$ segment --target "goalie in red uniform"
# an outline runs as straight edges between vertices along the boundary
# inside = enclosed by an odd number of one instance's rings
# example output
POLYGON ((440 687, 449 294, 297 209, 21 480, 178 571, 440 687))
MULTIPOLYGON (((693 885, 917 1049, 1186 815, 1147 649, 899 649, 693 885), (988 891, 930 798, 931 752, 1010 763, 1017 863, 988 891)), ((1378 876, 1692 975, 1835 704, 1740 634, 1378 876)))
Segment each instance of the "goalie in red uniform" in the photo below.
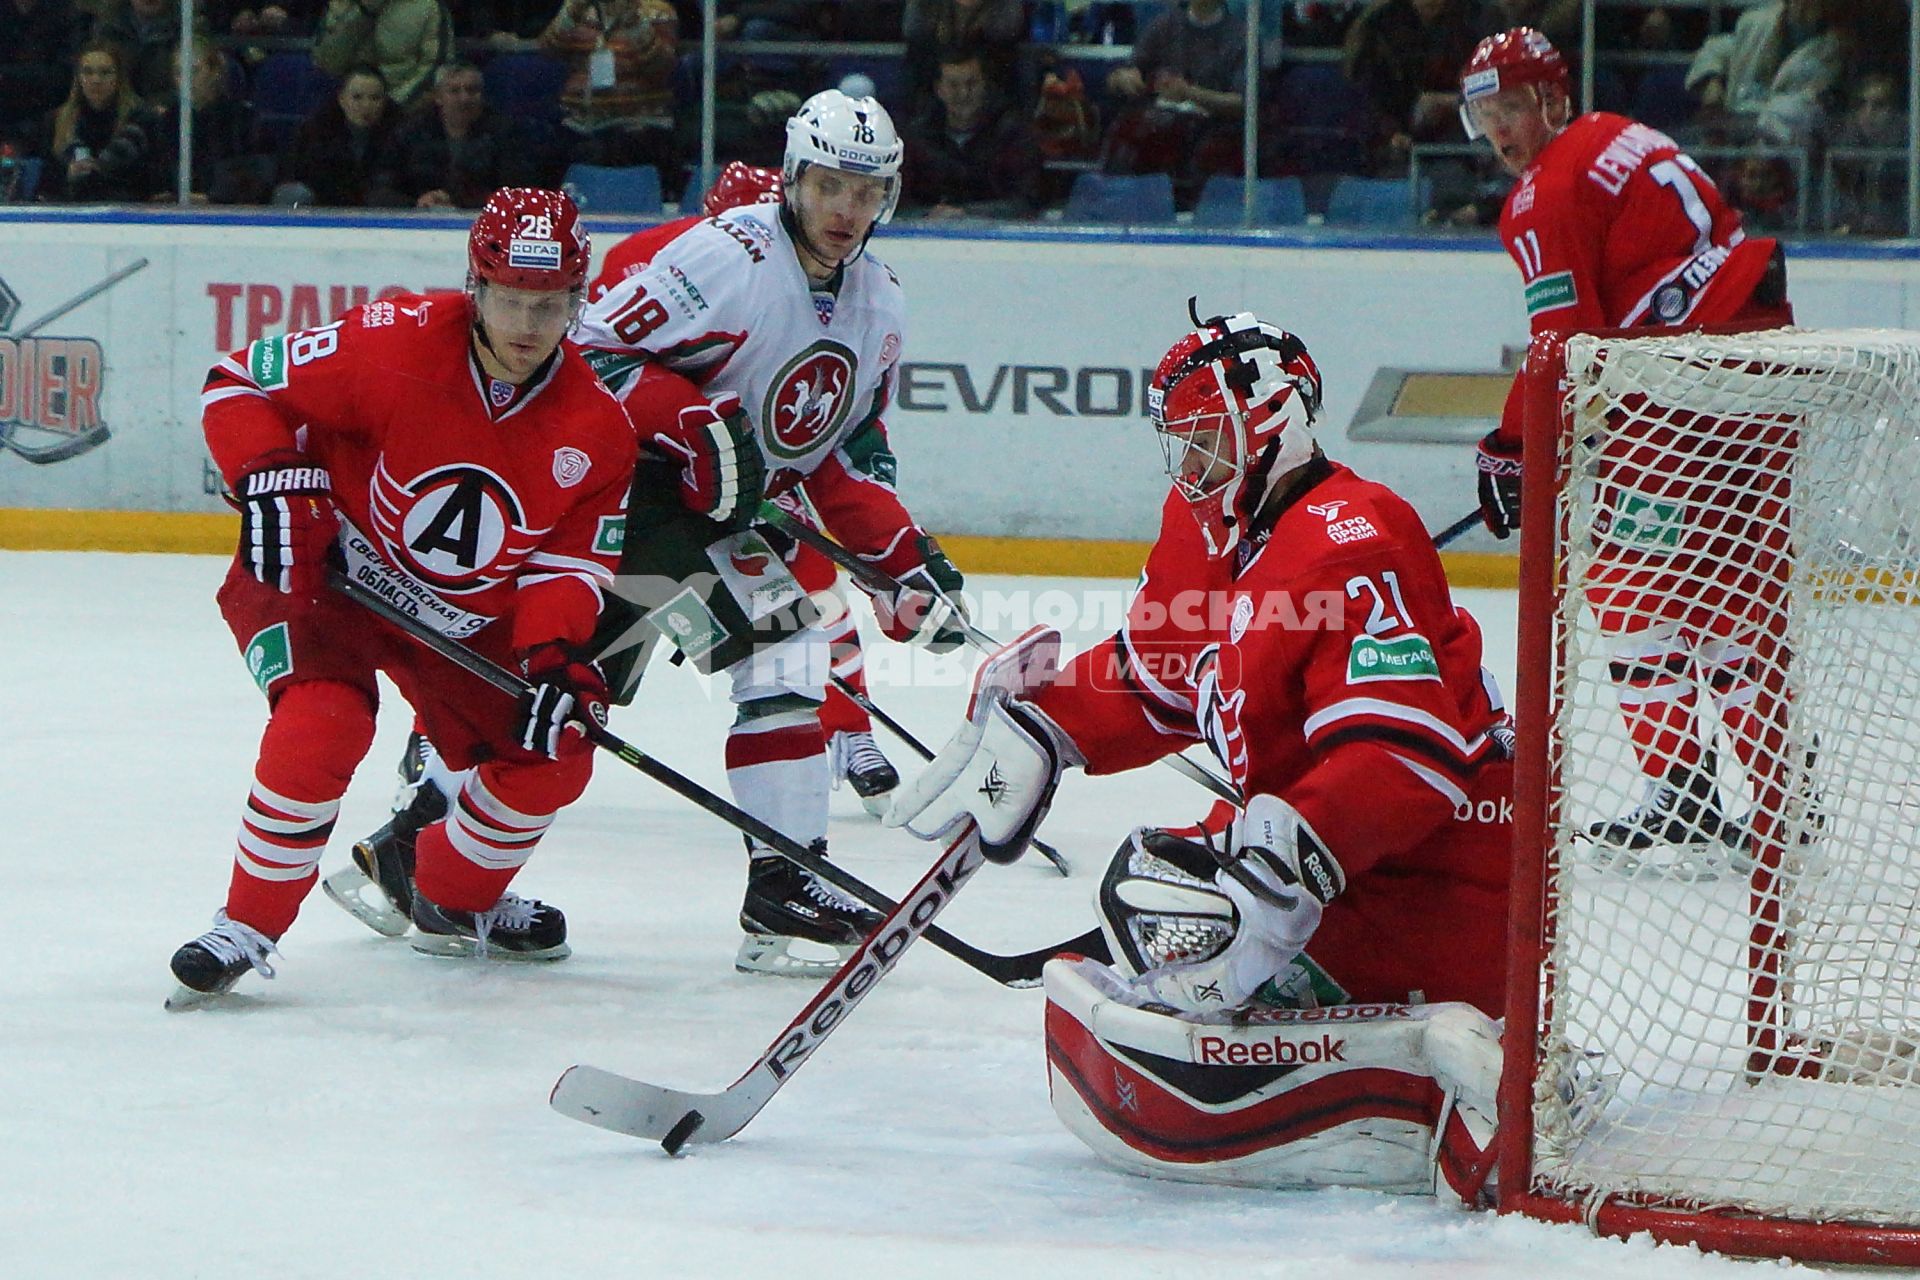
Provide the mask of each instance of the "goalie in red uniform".
MULTIPOLYGON (((1606 456, 1610 528, 1594 530, 1601 566, 1584 582, 1599 628, 1613 640, 1611 672, 1647 791, 1638 808, 1590 826, 1592 839, 1614 849, 1711 849, 1743 839, 1734 822, 1722 813, 1715 755, 1697 714, 1697 685, 1706 685, 1743 765, 1764 771, 1765 743, 1780 736, 1785 706, 1778 692, 1784 648, 1763 619, 1780 616, 1776 575, 1784 566, 1786 474, 1782 424, 1755 424, 1734 430, 1668 413, 1668 422, 1631 426, 1606 456), (1780 477, 1774 492, 1733 497, 1726 476, 1747 469, 1780 477)), ((1708 176, 1665 135, 1624 117, 1600 111, 1573 118, 1567 70, 1558 51, 1536 30, 1518 28, 1482 40, 1461 74, 1462 116, 1470 136, 1488 138, 1504 166, 1519 178, 1501 213, 1500 236, 1521 271, 1532 333, 1652 326, 1726 326, 1759 330, 1792 323, 1781 248, 1772 239, 1749 237, 1708 176)), ((1519 522, 1523 371, 1517 376, 1499 427, 1479 446, 1480 501, 1487 528, 1503 539, 1519 522)), ((1756 799, 1764 796, 1780 780, 1755 778, 1756 799)))
POLYGON ((455 767, 474 764, 449 815, 419 834, 411 917, 417 951, 551 960, 567 955, 565 919, 559 909, 508 890, 557 812, 585 789, 592 755, 577 718, 604 715, 605 681, 579 649, 592 635, 616 561, 637 448, 627 417, 566 338, 581 308, 590 248, 571 199, 550 190, 501 189, 479 214, 470 233, 467 292, 372 301, 319 329, 261 339, 217 363, 203 393, 205 438, 243 520, 238 556, 219 593, 221 611, 271 707, 238 840, 227 899, 211 930, 178 949, 171 966, 190 1000, 226 991, 250 969, 271 977, 275 948, 311 888, 344 791, 373 737, 377 670, 389 674, 455 767), (525 673, 533 694, 516 702, 419 645, 324 585, 325 565, 340 553, 350 576, 442 633, 525 673))
POLYGON ((1504 987, 1511 786, 1507 724, 1473 618, 1454 605, 1431 539, 1408 503, 1321 454, 1311 430, 1321 404, 1321 376, 1299 338, 1243 314, 1200 322, 1167 353, 1151 379, 1148 405, 1175 485, 1123 629, 1021 695, 990 703, 901 794, 890 819, 931 835, 962 809, 976 814, 988 844, 1032 827, 1065 764, 1102 774, 1137 768, 1198 742, 1213 750, 1246 800, 1220 843, 1144 828, 1125 841, 1100 888, 1100 910, 1115 966, 1075 958, 1048 965, 1048 1047, 1055 1108, 1078 1137, 1122 1167, 1158 1176, 1267 1185, 1342 1184, 1432 1190, 1437 1162, 1454 1191, 1473 1197, 1486 1174, 1504 987))

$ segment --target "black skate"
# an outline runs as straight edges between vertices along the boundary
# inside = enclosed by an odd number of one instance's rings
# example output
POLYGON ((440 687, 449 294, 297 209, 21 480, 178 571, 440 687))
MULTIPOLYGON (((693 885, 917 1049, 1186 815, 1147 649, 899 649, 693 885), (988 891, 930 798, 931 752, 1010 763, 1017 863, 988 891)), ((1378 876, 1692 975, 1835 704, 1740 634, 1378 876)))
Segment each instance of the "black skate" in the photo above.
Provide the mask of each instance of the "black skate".
POLYGON ((564 915, 557 907, 507 892, 486 912, 469 912, 440 907, 416 890, 412 895, 413 949, 420 953, 440 957, 469 957, 514 961, 555 961, 569 956, 564 915))
POLYGON ((268 980, 276 975, 271 961, 278 953, 273 941, 250 926, 231 920, 223 909, 214 916, 214 928, 180 947, 171 958, 170 969, 181 987, 166 1001, 166 1008, 175 1011, 194 1007, 231 990, 243 974, 256 969, 268 980))
POLYGON ((1722 856, 1727 849, 1743 850, 1746 836, 1739 824, 1725 815, 1720 806, 1716 753, 1708 751, 1697 766, 1674 765, 1664 779, 1649 780, 1642 804, 1614 820, 1591 823, 1586 835, 1604 851, 1596 860, 1599 865, 1631 875, 1645 867, 1662 874, 1690 880, 1713 879, 1724 867, 1722 856), (1673 856, 1656 863, 1633 856, 1659 845, 1673 851, 1673 856))
POLYGON ((407 808, 370 836, 353 845, 351 866, 323 879, 322 887, 328 898, 381 935, 402 937, 411 926, 412 888, 415 840, 428 825, 445 817, 449 806, 448 797, 430 782, 417 788, 407 808))
POLYGON ((889 808, 889 796, 899 785, 901 777, 877 745, 871 732, 843 732, 834 733, 830 739, 831 769, 837 784, 842 778, 849 784, 869 813, 878 818, 889 808))
POLYGON ((882 921, 882 915, 843 897, 820 879, 785 859, 756 850, 750 855, 748 881, 739 919, 745 936, 736 954, 735 968, 742 972, 804 977, 826 976, 838 968, 882 921))

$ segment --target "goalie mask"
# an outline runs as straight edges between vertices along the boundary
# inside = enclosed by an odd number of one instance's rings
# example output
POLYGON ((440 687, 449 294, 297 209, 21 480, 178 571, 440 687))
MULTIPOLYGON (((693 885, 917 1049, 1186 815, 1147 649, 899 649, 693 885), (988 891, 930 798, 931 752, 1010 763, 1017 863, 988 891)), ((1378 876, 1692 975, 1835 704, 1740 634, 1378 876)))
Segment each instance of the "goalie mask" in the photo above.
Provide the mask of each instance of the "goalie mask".
POLYGON ((1176 490, 1189 502, 1212 557, 1226 556, 1234 547, 1276 483, 1313 456, 1312 425, 1321 407, 1322 383, 1317 367, 1299 337, 1243 313, 1202 321, 1166 353, 1152 377, 1147 396, 1149 414, 1162 443, 1167 470, 1176 490))

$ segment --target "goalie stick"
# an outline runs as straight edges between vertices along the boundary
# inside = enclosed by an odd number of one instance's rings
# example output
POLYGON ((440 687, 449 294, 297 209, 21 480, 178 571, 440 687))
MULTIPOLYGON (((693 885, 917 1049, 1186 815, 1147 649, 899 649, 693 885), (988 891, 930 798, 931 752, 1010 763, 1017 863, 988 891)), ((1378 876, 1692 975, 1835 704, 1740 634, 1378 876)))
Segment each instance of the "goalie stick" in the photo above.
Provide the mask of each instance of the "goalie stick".
POLYGON ((659 1086, 589 1066, 575 1065, 559 1076, 550 1096, 550 1106, 567 1117, 630 1136, 659 1141, 669 1155, 677 1155, 688 1142, 718 1143, 742 1130, 921 935, 932 936, 932 921, 983 863, 975 823, 966 817, 930 869, 855 952, 734 1083, 716 1093, 698 1093, 659 1086))
MULTIPOLYGON (((867 694, 839 675, 831 673, 830 681, 840 692, 888 730, 924 760, 932 761, 935 754, 899 722, 882 710, 867 694)), ((1035 836, 1030 842, 1064 878, 1071 875, 1071 868, 1061 853, 1051 845, 1035 836)))
MULTIPOLYGON (((846 570, 870 591, 891 596, 903 590, 902 584, 890 575, 862 559, 830 538, 771 503, 762 503, 760 519, 819 552, 846 570)), ((1186 757, 1177 753, 1160 758, 1161 762, 1194 781, 1218 797, 1237 807, 1243 803, 1234 785, 1186 757)), ((1001 647, 992 637, 960 616, 960 623, 967 640, 983 652, 993 653, 1001 647)))
MULTIPOLYGON (((757 840, 805 870, 880 912, 892 912, 898 904, 855 876, 589 720, 580 720, 588 738, 598 747, 757 840)), ((328 570, 328 584, 413 639, 500 690, 518 698, 526 695, 530 686, 517 675, 454 640, 433 631, 374 592, 349 579, 338 567, 328 570)), ((987 952, 935 926, 925 932, 934 945, 993 980, 1009 987, 1038 986, 1045 962, 1060 954, 1070 952, 1098 959, 1111 957, 1098 927, 1049 947, 1010 956, 987 952)))

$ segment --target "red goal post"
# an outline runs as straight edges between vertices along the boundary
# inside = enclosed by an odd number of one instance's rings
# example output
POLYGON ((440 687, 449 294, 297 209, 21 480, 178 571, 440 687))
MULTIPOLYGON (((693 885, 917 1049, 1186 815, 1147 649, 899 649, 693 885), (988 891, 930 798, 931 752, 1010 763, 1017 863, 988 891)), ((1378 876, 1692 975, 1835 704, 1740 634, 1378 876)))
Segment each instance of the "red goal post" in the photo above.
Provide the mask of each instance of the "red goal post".
POLYGON ((1644 330, 1539 337, 1529 350, 1523 483, 1512 943, 1499 1142, 1500 1209, 1735 1253, 1858 1263, 1920 1265, 1920 332, 1776 330, 1735 334, 1644 330), (1627 850, 1593 832, 1654 794, 1647 779, 1689 769, 1727 821, 1717 832, 1627 850), (1694 724, 1700 748, 1680 745, 1686 734, 1628 733, 1628 710, 1694 724))

